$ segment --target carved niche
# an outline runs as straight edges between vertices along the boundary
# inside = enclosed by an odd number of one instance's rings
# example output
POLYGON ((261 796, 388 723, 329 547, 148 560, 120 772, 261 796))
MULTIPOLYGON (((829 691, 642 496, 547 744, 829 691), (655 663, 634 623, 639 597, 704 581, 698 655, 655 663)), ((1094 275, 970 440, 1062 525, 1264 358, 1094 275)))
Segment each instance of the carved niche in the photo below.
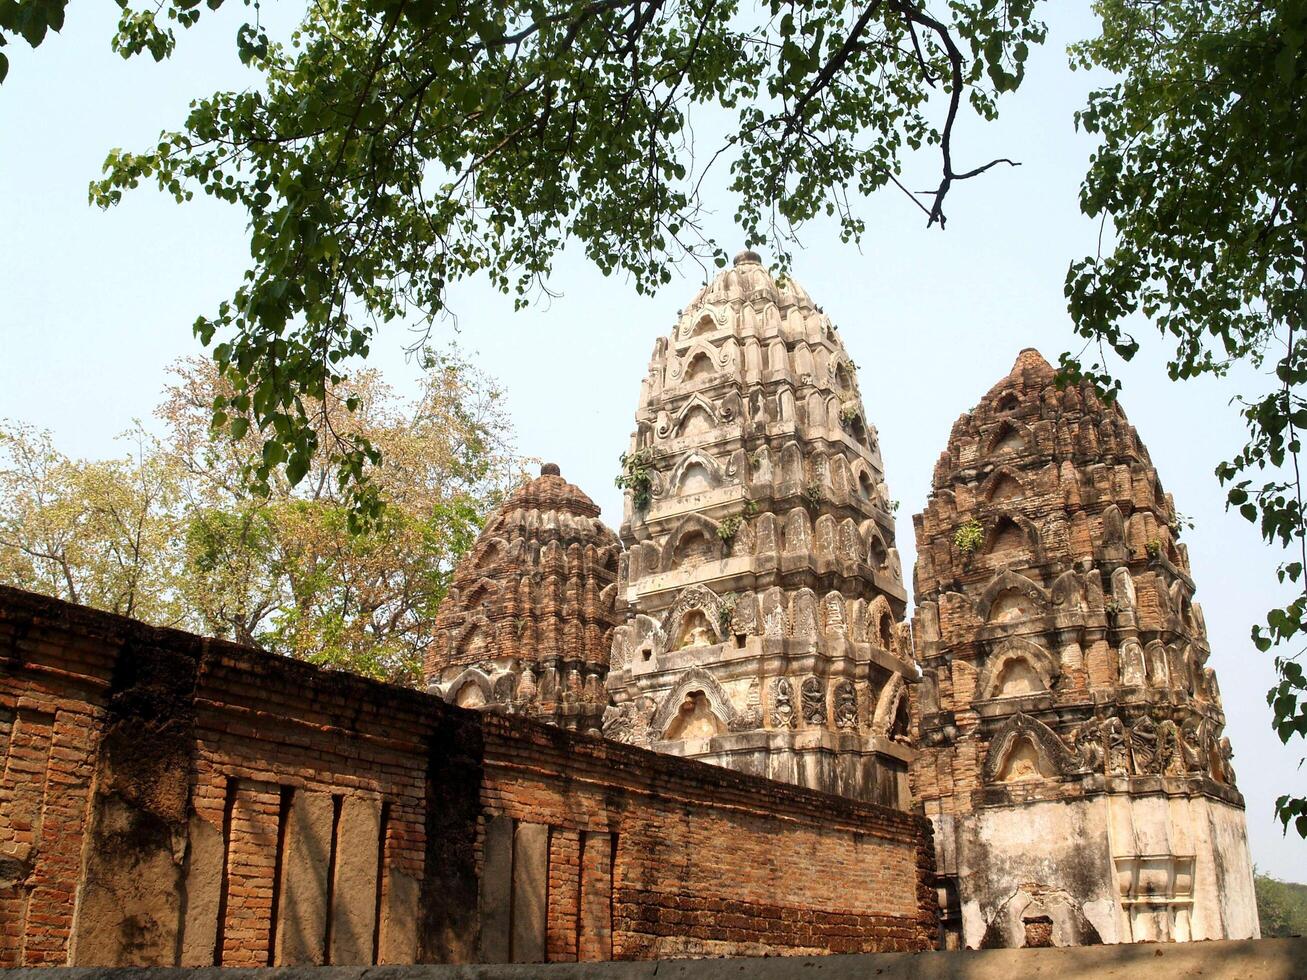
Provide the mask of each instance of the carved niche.
POLYGON ((1023 713, 1018 713, 1006 721, 993 736, 988 747, 982 771, 985 782, 1011 781, 1013 773, 1009 763, 1014 761, 1013 754, 1027 766, 1033 766, 1039 778, 1073 775, 1081 771, 1080 759, 1068 750, 1053 730, 1041 721, 1023 713))
POLYGON ((792 685, 787 677, 779 677, 773 682, 772 691, 771 724, 773 728, 784 729, 792 729, 796 727, 798 720, 798 713, 795 706, 792 685))
POLYGON ((852 681, 846 678, 840 681, 836 686, 834 692, 834 712, 836 728, 842 731, 856 731, 858 727, 858 703, 856 687, 852 681))

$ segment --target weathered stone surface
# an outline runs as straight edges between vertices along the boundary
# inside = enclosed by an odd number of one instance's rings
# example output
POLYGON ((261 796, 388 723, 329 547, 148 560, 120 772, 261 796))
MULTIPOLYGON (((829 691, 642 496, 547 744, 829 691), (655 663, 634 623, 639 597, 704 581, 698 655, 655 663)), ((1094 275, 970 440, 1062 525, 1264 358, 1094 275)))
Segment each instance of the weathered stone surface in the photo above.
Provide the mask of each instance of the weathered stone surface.
POLYGON ((485 963, 506 963, 511 961, 511 932, 513 889, 513 862, 514 830, 512 817, 500 814, 486 820, 480 890, 480 937, 479 960, 485 963))
POLYGON ((1005 378, 955 423, 925 511, 915 518, 918 547, 915 641, 923 678, 911 687, 918 756, 911 769, 913 796, 935 822, 947 935, 952 943, 976 946, 1241 938, 1258 934, 1241 796, 1236 789, 1207 639, 1174 504, 1119 405, 1102 404, 1087 385, 1057 388, 1053 369, 1036 351, 1024 350, 1005 378))
POLYGON ((380 928, 379 963, 384 964, 405 964, 414 962, 417 958, 418 944, 418 924, 420 916, 420 882, 412 876, 391 866, 388 870, 380 928))
MULTIPOLYGON (((194 749, 194 693, 197 666, 190 658, 164 645, 129 644, 119 648, 112 678, 106 731, 99 744, 95 802, 70 947, 70 960, 77 965, 169 965, 175 962, 182 919, 180 897, 190 795, 189 772, 194 749), (150 743, 151 752, 141 752, 143 743, 150 743)), ((61 787, 11 764, 5 768, 48 795, 61 787)), ((32 824, 16 814, 0 821, 9 831, 30 831, 32 824)), ((53 764, 58 740, 52 726, 47 751, 53 764)), ((19 713, 19 735, 37 719, 19 713)), ((46 809, 55 801, 47 800, 33 823, 39 828, 46 809)))
POLYGON ((332 795, 302 790, 294 794, 289 810, 284 842, 275 965, 311 965, 324 963, 327 918, 328 876, 330 865, 335 809, 332 795))
POLYGON ((905 597, 876 431, 865 418, 855 367, 830 320, 795 281, 773 279, 754 252, 743 252, 681 311, 671 334, 658 340, 642 385, 629 457, 648 470, 647 503, 628 491, 621 537, 629 552, 619 580, 618 609, 627 619, 614 635, 608 686, 614 702, 603 732, 620 740, 861 799, 907 807, 894 773, 903 772, 912 753, 906 742, 906 717, 877 718, 874 709, 882 690, 914 673, 910 645, 894 631, 904 612, 905 597))
POLYGON ((349 795, 343 799, 337 831, 335 877, 332 893, 330 958, 334 965, 372 964, 377 898, 377 862, 380 819, 380 801, 349 795))
POLYGON ((427 689, 462 707, 484 708, 528 716, 574 730, 598 732, 607 699, 603 693, 613 626, 615 584, 620 547, 615 535, 599 519, 600 509, 580 490, 562 478, 556 465, 544 464, 539 477, 523 484, 487 521, 476 543, 456 567, 453 581, 437 615, 435 638, 425 657, 427 689))
POLYGON ((189 967, 213 966, 225 847, 221 828, 199 814, 193 814, 189 821, 189 834, 185 886, 185 916, 179 965, 189 967))
POLYGON ((546 960, 546 906, 549 871, 549 825, 521 823, 515 829, 513 848, 512 893, 511 960, 520 963, 540 963, 546 960))

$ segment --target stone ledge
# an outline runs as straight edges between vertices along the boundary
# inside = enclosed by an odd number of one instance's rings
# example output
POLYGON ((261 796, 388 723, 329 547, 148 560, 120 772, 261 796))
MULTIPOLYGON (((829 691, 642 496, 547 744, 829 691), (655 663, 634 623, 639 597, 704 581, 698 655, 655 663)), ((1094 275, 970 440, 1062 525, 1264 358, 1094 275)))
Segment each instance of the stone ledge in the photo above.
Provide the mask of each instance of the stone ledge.
POLYGON ((760 980, 787 980, 798 975, 836 980, 910 980, 916 978, 947 980, 1040 980, 1084 976, 1130 979, 1148 971, 1167 977, 1201 977, 1205 980, 1284 980, 1307 977, 1307 938, 1032 949, 855 955, 751 959, 742 958, 577 964, 351 967, 292 967, 273 969, 22 968, 5 971, 5 980, 261 980, 505 980, 540 977, 558 980, 676 980, 723 980, 745 977, 760 980))

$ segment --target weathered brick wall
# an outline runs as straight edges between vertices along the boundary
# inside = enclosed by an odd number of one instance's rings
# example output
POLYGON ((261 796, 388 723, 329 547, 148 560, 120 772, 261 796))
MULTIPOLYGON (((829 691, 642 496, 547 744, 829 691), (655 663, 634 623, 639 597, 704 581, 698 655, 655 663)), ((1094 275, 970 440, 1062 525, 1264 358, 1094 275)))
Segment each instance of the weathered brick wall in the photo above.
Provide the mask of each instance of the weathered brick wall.
POLYGON ((51 964, 225 965, 616 958, 735 953, 923 949, 933 945, 936 927, 930 826, 922 819, 512 719, 464 711, 428 696, 0 587, 0 966, 51 964))
POLYGON ((574 738, 558 730, 497 716, 486 716, 484 800, 488 808, 521 823, 550 825, 548 947, 551 961, 576 958, 578 933, 583 951, 611 942, 615 959, 643 959, 677 956, 921 949, 934 942, 933 859, 925 824, 913 815, 812 792, 605 741, 574 738), (611 925, 576 929, 578 909, 594 908, 585 883, 603 875, 611 861, 611 925))

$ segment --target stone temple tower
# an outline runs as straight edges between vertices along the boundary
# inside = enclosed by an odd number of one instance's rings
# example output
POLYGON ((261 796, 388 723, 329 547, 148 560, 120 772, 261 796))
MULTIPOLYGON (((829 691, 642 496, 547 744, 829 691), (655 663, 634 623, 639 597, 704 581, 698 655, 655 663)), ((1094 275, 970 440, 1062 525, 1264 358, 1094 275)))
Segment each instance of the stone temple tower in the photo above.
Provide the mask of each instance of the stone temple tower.
POLYGON ((793 280, 775 281, 754 252, 746 251, 693 298, 669 336, 658 339, 641 392, 627 465, 628 485, 617 606, 626 623, 615 630, 608 685, 613 702, 602 729, 609 737, 833 793, 903 807, 907 806, 908 720, 905 681, 915 675, 903 616, 905 596, 875 430, 864 417, 855 368, 828 317, 793 280))
POLYGON ((615 578, 620 547, 615 534, 599 520, 600 510, 587 495, 561 477, 558 466, 545 463, 539 477, 520 486, 488 520, 474 546, 457 566, 451 587, 436 616, 436 638, 425 658, 427 689, 460 706, 508 711, 580 731, 597 731, 607 700, 604 687, 614 615, 615 578))
POLYGON ((1088 387, 1056 388, 1051 366, 1035 350, 1025 350, 1007 376, 957 421, 937 466, 927 508, 915 520, 919 554, 916 576, 915 650, 924 674, 912 688, 913 726, 920 754, 911 767, 914 799, 934 821, 945 931, 954 946, 1009 946, 1256 937, 1258 926, 1242 799, 1237 789, 1203 620, 1174 508, 1141 442, 1119 406, 1100 403, 1088 387))

